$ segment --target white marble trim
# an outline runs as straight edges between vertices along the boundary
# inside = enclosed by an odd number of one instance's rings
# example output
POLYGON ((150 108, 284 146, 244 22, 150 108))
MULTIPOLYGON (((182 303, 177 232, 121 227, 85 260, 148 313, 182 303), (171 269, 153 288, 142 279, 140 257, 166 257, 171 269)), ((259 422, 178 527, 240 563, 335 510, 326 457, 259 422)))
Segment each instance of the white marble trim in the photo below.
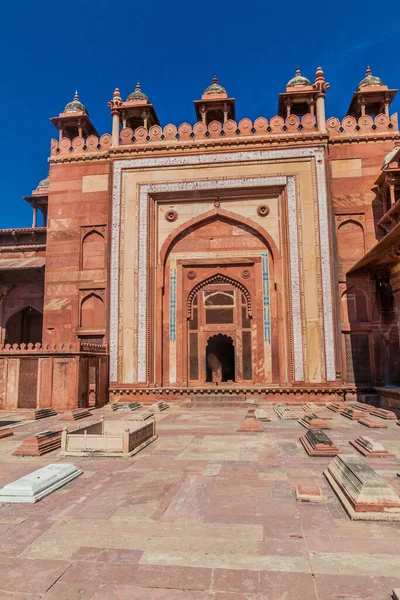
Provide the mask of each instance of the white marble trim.
MULTIPOLYGON (((324 236, 325 249, 323 256, 321 251, 321 265, 324 300, 324 322, 327 375, 328 382, 335 372, 334 351, 332 294, 330 276, 331 272, 329 248, 328 227, 324 223, 324 213, 327 221, 327 204, 324 157, 323 152, 315 148, 268 150, 228 153, 206 154, 191 156, 181 156, 119 160, 114 162, 112 224, 111 270, 110 281, 110 381, 118 381, 118 332, 119 298, 118 290, 119 280, 119 240, 121 189, 121 169, 164 167, 172 166, 270 160, 315 157, 317 166, 317 179, 321 241, 324 236), (322 156, 322 165, 317 164, 322 156)), ((176 184, 163 184, 152 186, 141 186, 140 195, 140 231, 147 236, 147 199, 148 193, 168 191, 175 191, 167 186, 176 186, 180 190, 203 189, 212 189, 216 187, 216 181, 205 181, 201 182, 183 182, 176 184)), ((304 372, 301 321, 299 331, 293 321, 295 380, 304 372)), ((147 320, 147 284, 142 281, 139 285, 141 289, 146 288, 146 296, 139 295, 139 332, 141 345, 146 349, 147 320)), ((268 177, 243 179, 238 180, 243 188, 252 185, 279 185, 278 181, 289 179, 285 177, 268 177), (269 179, 269 183, 258 183, 269 179)), ((140 244, 139 253, 139 268, 147 283, 147 238, 145 243, 140 244)), ((142 358, 140 369, 138 364, 138 381, 147 381, 146 352, 140 353, 138 339, 138 359, 142 358)), ((291 277, 292 287, 297 281, 300 294, 299 270, 295 275, 292 260, 293 243, 291 247, 291 277)), ((236 180, 220 180, 221 187, 228 188, 230 183, 236 180)), ((297 265, 299 265, 298 246, 297 244, 297 265)), ((300 308, 300 303, 292 302, 292 308, 296 304, 300 308)), ((297 220, 296 222, 296 234, 297 238, 297 220)))

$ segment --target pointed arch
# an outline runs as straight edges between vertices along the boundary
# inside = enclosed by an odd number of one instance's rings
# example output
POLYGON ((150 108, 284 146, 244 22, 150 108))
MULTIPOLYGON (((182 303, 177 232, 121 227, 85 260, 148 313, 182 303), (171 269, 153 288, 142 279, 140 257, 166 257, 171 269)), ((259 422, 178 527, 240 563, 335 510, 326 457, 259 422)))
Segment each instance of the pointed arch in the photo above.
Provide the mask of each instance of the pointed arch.
POLYGON ((81 300, 80 315, 80 321, 81 327, 91 329, 102 329, 105 325, 105 312, 104 301, 100 296, 93 292, 91 292, 81 300))
POLYGON ((5 343, 15 344, 28 343, 42 343, 42 337, 43 315, 40 311, 28 304, 19 308, 10 315, 7 320, 5 330, 5 343))
POLYGON ((207 278, 195 285, 189 293, 187 303, 187 318, 192 319, 192 307, 193 301, 197 293, 209 284, 226 284, 231 285, 241 291, 245 297, 248 317, 252 317, 252 311, 251 296, 247 288, 240 282, 230 277, 223 274, 216 274, 207 278))
POLYGON ((214 208, 214 209, 200 215, 191 219, 175 229, 165 240, 160 251, 159 257, 160 263, 164 265, 167 258, 174 245, 192 231, 196 227, 218 219, 247 228, 256 236, 263 241, 268 248, 274 261, 281 258, 280 252, 276 244, 269 233, 257 223, 251 219, 221 208, 214 208))
POLYGON ((82 242, 82 269, 105 269, 105 239, 102 233, 95 229, 93 229, 84 235, 82 242))

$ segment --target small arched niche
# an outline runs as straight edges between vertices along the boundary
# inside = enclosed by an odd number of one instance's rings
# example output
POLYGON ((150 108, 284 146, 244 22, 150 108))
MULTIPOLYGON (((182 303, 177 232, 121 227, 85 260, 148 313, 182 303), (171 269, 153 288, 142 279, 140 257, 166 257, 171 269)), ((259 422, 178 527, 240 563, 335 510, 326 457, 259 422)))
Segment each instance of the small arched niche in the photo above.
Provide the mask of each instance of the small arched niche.
POLYGON ((105 308, 103 300, 96 293, 91 293, 82 300, 81 305, 81 327, 87 329, 103 329, 105 326, 105 308))
POLYGON ((337 235, 338 255, 340 260, 355 262, 359 260, 364 254, 364 248, 365 244, 364 239, 364 231, 362 225, 352 220, 348 220, 340 225, 337 231, 337 235))
POLYGON ((82 269, 105 269, 105 240, 102 234, 95 230, 94 230, 85 235, 82 242, 82 269))

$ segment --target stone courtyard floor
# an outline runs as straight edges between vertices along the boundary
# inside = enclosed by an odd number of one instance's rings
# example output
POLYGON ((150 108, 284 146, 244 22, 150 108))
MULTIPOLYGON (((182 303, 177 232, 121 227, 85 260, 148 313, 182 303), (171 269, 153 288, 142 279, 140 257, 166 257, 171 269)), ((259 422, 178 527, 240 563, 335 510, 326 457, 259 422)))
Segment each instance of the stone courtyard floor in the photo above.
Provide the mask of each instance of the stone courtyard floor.
MULTIPOLYGON (((239 434, 235 430, 246 414, 246 409, 196 409, 173 407, 157 416, 159 439, 132 458, 59 458, 56 451, 38 459, 13 457, 12 452, 29 433, 62 427, 63 422, 54 417, 15 428, 13 437, 0 440, 0 487, 50 462, 70 462, 83 469, 84 474, 35 505, 0 504, 0 600, 316 600, 390 600, 392 588, 400 588, 400 523, 351 522, 321 473, 332 459, 308 457, 297 439, 307 431, 295 421, 277 421, 271 405, 267 410, 275 421, 265 424, 265 433, 239 434), (297 503, 295 497, 296 483, 318 482, 327 501, 321 505, 297 503)), ((328 436, 345 452, 355 452, 348 442, 363 434, 381 442, 396 458, 368 459, 369 464, 400 493, 399 463, 400 451, 400 429, 395 422, 388 422, 388 429, 372 430, 329 411, 333 418, 328 436)), ((67 425, 71 429, 96 419, 102 414, 113 419, 124 419, 124 414, 112 413, 108 407, 93 412, 92 417, 67 425)), ((5 411, 0 420, 14 420, 5 411)))

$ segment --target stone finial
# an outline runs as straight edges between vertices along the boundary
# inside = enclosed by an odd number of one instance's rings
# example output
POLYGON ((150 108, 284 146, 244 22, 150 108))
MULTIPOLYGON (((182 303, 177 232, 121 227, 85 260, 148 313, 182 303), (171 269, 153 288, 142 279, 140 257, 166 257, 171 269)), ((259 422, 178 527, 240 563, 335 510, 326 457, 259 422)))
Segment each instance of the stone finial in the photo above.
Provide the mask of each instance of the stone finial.
POLYGON ((117 86, 114 91, 113 101, 116 101, 121 100, 120 90, 117 86))
POLYGON ((140 82, 137 82, 135 89, 135 91, 140 92, 141 92, 141 87, 140 82))
POLYGON ((114 91, 113 98, 109 103, 108 101, 108 107, 112 110, 117 108, 121 106, 122 104, 122 100, 119 88, 117 86, 114 91))
POLYGON ((212 84, 218 84, 217 76, 215 74, 212 79, 212 84))
POLYGON ((295 72, 296 77, 299 77, 301 74, 300 69, 297 65, 295 72))
POLYGON ((371 69, 369 64, 368 66, 367 64, 366 71, 366 75, 367 77, 371 75, 372 75, 371 69))
POLYGON ((326 91, 330 87, 329 83, 325 81, 324 73, 321 67, 319 66, 316 71, 315 79, 314 88, 319 94, 324 96, 326 91))

